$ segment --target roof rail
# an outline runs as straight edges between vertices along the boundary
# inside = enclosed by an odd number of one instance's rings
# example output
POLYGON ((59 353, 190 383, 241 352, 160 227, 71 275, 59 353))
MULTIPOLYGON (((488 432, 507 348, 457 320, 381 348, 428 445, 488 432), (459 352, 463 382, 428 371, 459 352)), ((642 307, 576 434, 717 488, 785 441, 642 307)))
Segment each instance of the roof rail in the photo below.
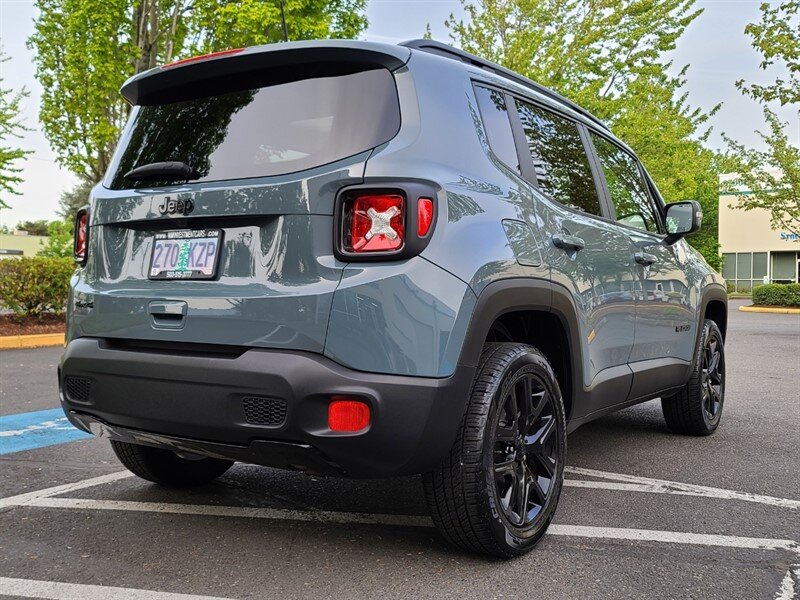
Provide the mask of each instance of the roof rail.
POLYGON ((534 81, 497 64, 462 50, 438 41, 423 39, 415 39, 400 43, 399 45, 405 47, 439 55, 466 63, 494 73, 511 80, 521 85, 568 106, 571 109, 605 129, 609 130, 608 125, 585 109, 559 94, 534 81))

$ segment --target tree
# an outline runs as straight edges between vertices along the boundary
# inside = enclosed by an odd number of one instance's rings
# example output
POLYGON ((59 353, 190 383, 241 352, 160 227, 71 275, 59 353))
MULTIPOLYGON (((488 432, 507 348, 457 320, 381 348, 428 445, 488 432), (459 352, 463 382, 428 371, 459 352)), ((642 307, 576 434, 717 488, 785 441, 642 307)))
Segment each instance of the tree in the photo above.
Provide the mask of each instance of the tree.
POLYGON ((46 236, 48 232, 48 221, 43 219, 42 220, 21 222, 17 225, 16 229, 20 231, 26 231, 29 235, 46 236))
MULTIPOLYGON (((279 0, 134 0, 36 0, 39 15, 28 44, 35 52, 36 76, 44 88, 40 109, 40 122, 59 163, 87 182, 98 182, 109 166, 115 143, 131 109, 119 95, 119 88, 129 76, 191 54, 283 40, 279 0)), ((366 27, 365 0, 283 0, 289 37, 293 40, 326 37, 355 37, 366 27)))
POLYGON ((716 220, 717 216, 718 188, 713 153, 702 146, 709 132, 703 129, 718 106, 706 112, 689 106, 684 89, 686 67, 675 77, 666 74, 671 64, 663 56, 673 49, 685 29, 702 11, 693 9, 695 0, 469 0, 461 0, 468 18, 457 21, 452 15, 446 23, 453 41, 462 48, 499 63, 561 93, 607 122, 618 136, 629 144, 642 160, 668 202, 695 198, 702 204, 705 216, 703 230, 689 239, 712 266, 719 267, 716 220))
POLYGON ((736 177, 725 182, 724 191, 737 197, 732 207, 744 210, 763 209, 769 212, 773 228, 800 235, 800 147, 791 144, 786 133, 789 124, 782 122, 769 108, 764 108, 764 116, 769 128, 769 133, 758 132, 765 143, 767 150, 761 151, 747 148, 741 144, 727 137, 729 156, 735 165, 736 177))
MULTIPOLYGON (((4 197, 20 194, 15 187, 22 182, 22 178, 19 174, 22 169, 14 163, 31 153, 19 147, 17 143, 13 142, 12 138, 19 138, 26 129, 20 118, 20 102, 29 95, 25 89, 15 92, 2 86, 2 78, 0 78, 0 195, 0 209, 10 207, 4 197)), ((0 65, 9 59, 0 51, 0 65)))
POLYGON ((94 182, 85 179, 79 181, 71 190, 62 192, 59 202, 59 208, 57 214, 66 221, 71 223, 79 209, 88 203, 90 193, 95 184, 94 182))
POLYGON ((73 253, 73 240, 72 223, 63 221, 54 220, 49 223, 47 229, 47 240, 42 242, 42 248, 37 256, 47 257, 66 258, 72 257, 73 253))
POLYGON ((753 47, 762 54, 761 68, 765 69, 777 63, 782 63, 789 75, 788 80, 779 77, 771 84, 766 86, 753 84, 749 85, 743 80, 737 81, 737 87, 746 94, 761 102, 779 101, 781 105, 792 104, 800 104, 800 0, 788 0, 775 7, 763 2, 761 6, 761 22, 746 25, 745 32, 753 38, 753 47))
POLYGON ((753 38, 753 45, 763 56, 760 68, 765 69, 777 61, 785 63, 789 76, 788 80, 780 76, 770 85, 749 85, 743 80, 736 83, 740 90, 762 104, 768 132, 757 131, 767 148, 763 151, 750 149, 730 138, 725 138, 728 144, 726 164, 738 175, 724 184, 724 191, 737 197, 731 207, 745 210, 764 209, 770 213, 772 227, 800 235, 800 147, 791 143, 788 135, 789 125, 780 121, 778 117, 766 104, 772 100, 784 104, 800 104, 800 0, 788 0, 775 7, 765 3, 761 5, 761 21, 756 24, 748 24, 744 30, 753 38))

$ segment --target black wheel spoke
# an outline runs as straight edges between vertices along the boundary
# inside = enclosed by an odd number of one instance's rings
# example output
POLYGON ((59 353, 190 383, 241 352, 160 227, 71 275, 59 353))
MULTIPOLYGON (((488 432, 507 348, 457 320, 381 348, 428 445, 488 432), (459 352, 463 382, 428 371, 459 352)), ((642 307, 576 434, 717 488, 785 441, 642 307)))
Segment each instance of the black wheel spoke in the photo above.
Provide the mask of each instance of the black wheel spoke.
POLYGON ((546 501, 547 497, 547 493, 544 491, 539 483, 538 478, 534 477, 531 483, 531 488, 534 499, 537 504, 543 507, 546 501))
POLYGON ((512 459, 508 459, 500 462, 496 462, 494 465, 494 470, 497 477, 504 477, 508 475, 513 475, 516 464, 516 460, 512 459))
POLYGON ((525 373, 514 381, 508 391, 499 410, 495 427, 494 446, 494 478, 502 511, 511 524, 517 527, 524 527, 531 523, 548 502, 552 484, 557 472, 558 428, 554 400, 545 384, 537 375, 525 373))
POLYGON ((539 473, 551 479, 554 475, 556 464, 555 460, 551 457, 543 453, 539 453, 537 454, 533 454, 529 456, 530 460, 535 463, 535 468, 530 469, 535 473, 539 473))

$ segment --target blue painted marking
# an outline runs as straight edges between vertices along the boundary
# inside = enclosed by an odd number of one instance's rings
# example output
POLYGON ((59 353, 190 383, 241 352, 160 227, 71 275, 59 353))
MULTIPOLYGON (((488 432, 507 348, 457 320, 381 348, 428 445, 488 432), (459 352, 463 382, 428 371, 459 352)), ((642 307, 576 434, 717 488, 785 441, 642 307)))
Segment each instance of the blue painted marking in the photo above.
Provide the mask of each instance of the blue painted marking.
POLYGON ((9 415, 0 417, 0 455, 2 455, 79 440, 91 437, 91 435, 79 430, 69 423, 62 410, 58 408, 47 410, 9 415))

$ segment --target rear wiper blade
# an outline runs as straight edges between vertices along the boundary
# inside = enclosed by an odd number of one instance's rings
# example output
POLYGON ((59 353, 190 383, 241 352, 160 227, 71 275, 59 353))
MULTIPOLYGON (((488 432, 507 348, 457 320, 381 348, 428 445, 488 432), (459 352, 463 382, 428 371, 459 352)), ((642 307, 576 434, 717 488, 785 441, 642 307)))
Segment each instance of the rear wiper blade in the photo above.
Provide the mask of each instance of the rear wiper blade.
POLYGON ((135 180, 159 179, 180 180, 192 180, 197 179, 202 175, 195 168, 183 162, 177 161, 170 161, 168 162, 159 162, 151 163, 139 166, 125 173, 124 178, 135 180))

